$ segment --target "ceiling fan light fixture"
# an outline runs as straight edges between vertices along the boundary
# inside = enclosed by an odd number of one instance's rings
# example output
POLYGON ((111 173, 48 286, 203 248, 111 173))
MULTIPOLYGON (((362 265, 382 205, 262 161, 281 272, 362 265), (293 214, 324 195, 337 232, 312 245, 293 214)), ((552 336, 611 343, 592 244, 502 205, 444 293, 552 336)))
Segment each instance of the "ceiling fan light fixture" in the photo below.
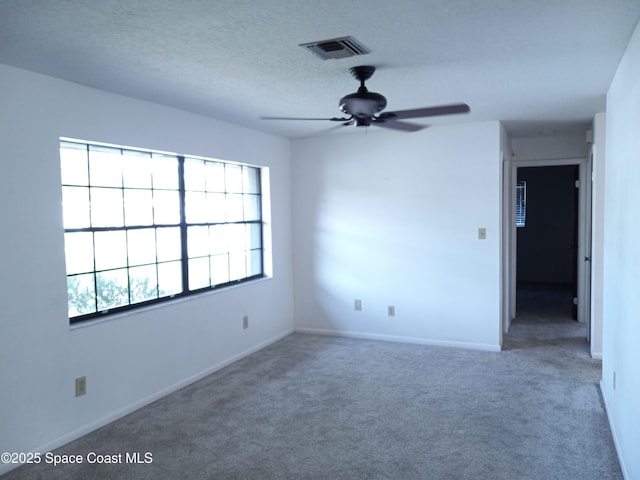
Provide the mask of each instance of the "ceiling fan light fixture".
POLYGON ((358 127, 368 127, 371 125, 372 121, 372 117, 368 116, 364 117, 360 117, 356 116, 355 119, 355 125, 358 127))

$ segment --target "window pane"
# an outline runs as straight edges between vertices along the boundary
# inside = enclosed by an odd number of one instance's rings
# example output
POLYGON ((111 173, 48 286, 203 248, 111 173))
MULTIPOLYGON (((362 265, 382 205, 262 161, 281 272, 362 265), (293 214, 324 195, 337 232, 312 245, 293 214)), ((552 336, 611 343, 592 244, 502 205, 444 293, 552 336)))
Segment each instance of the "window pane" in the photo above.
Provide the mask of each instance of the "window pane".
POLYGON ((206 193, 202 192, 185 192, 185 199, 186 221, 189 223, 207 223, 207 211, 208 209, 206 193))
POLYGON ((253 220, 259 220, 261 217, 259 198, 259 195, 244 195, 244 220, 250 221, 253 220))
POLYGON ((247 259, 248 263, 247 267, 249 277, 250 276, 262 274, 262 250, 251 250, 248 254, 248 258, 247 259))
POLYGON ((60 149, 61 161, 61 176, 63 185, 88 185, 88 157, 86 145, 79 145, 63 142, 60 149))
POLYGON ((87 228, 90 226, 89 189, 85 187, 62 187, 63 199, 63 218, 64 228, 87 228))
POLYGON ((129 268, 130 302, 131 303, 136 303, 157 298, 157 289, 158 285, 155 265, 150 265, 146 266, 129 268))
POLYGON ((70 232, 65 234, 65 247, 66 267, 67 275, 94 271, 93 244, 93 234, 90 232, 70 232))
POLYGON ((90 183, 93 186, 103 186, 122 187, 122 156, 119 149, 90 146, 89 155, 89 161, 90 183))
POLYGON ((209 242, 208 231, 209 227, 205 226, 197 226, 195 227, 188 227, 187 232, 187 236, 188 254, 189 258, 209 255, 209 242))
POLYGON ((248 248, 257 249, 262 247, 262 225, 257 223, 248 225, 249 231, 249 243, 248 248))
POLYGON ((224 164, 219 162, 205 162, 206 180, 206 190, 209 192, 225 192, 225 177, 224 164))
POLYGON ((229 282, 229 268, 228 257, 227 253, 222 255, 217 255, 210 257, 211 275, 211 281, 212 285, 218 285, 223 284, 229 282))
POLYGON ((105 231, 101 232, 95 232, 95 260, 96 270, 105 270, 114 268, 125 267, 127 263, 126 234, 125 231, 105 231))
POLYGON ((129 301, 127 269, 121 269, 105 272, 98 273, 96 278, 97 290, 98 310, 100 311, 127 305, 129 301))
POLYGON ((251 193, 255 194, 259 193, 260 189, 259 180, 258 169, 253 167, 248 167, 244 166, 243 169, 243 189, 244 193, 251 193))
POLYGON ((221 223, 226 221, 226 195, 223 193, 207 193, 207 213, 208 217, 207 220, 212 223, 221 223))
POLYGON ((177 190, 179 186, 178 175, 178 162, 177 157, 160 154, 152 154, 152 173, 153 189, 170 189, 177 190))
POLYGON ((184 171, 185 189, 193 191, 205 191, 205 180, 206 176, 205 167, 205 161, 191 158, 185 158, 184 165, 184 171))
POLYGON ((217 254, 226 253, 228 250, 228 245, 227 232, 229 225, 216 225, 210 227, 210 237, 209 235, 210 246, 209 253, 213 255, 217 254))
POLYGON ((144 188, 149 189, 152 187, 151 176, 151 159, 149 154, 142 152, 124 151, 122 159, 123 167, 123 183, 125 187, 136 188, 144 188))
POLYGON ((138 190, 124 189, 125 217, 126 225, 149 225, 153 224, 153 202, 151 190, 138 190))
POLYGON ((182 277, 181 262, 177 261, 177 262, 160 263, 157 267, 158 275, 158 281, 159 295, 162 297, 177 294, 182 292, 182 277))
POLYGON ((140 265, 154 263, 156 262, 156 256, 155 233, 154 229, 139 229, 134 230, 129 230, 127 235, 128 257, 128 265, 140 265))
POLYGON ((80 275, 75 275, 67 277, 68 296, 68 311, 69 317, 73 317, 86 314, 93 313, 96 311, 95 288, 94 281, 94 273, 80 275))
POLYGON ((154 219, 156 224, 178 224, 180 221, 180 206, 179 193, 176 191, 153 190, 154 219))
POLYGON ((227 216, 227 221, 231 222, 242 221, 243 219, 243 196, 240 194, 230 194, 226 196, 227 216))
POLYGON ((124 222, 123 215, 123 207, 122 190, 113 188, 90 188, 91 208, 91 219, 93 227, 114 227, 123 226, 124 222))
POLYGON ((243 186, 242 167, 240 165, 226 164, 225 167, 226 192, 241 193, 243 186))
POLYGON ((246 230, 246 226, 243 224, 233 224, 227 226, 227 236, 229 251, 243 251, 247 248, 248 238, 246 230))
POLYGON ((205 258, 190 259, 188 263, 189 273, 189 290, 195 290, 201 288, 210 287, 209 274, 209 257, 203 257, 205 258))
POLYGON ((229 267, 230 281, 238 280, 243 278, 247 275, 246 272, 246 267, 245 252, 243 251, 241 252, 233 252, 229 254, 229 267))
POLYGON ((177 228, 158 228, 156 232, 157 258, 159 262, 161 261, 176 260, 181 258, 181 247, 180 230, 177 228))

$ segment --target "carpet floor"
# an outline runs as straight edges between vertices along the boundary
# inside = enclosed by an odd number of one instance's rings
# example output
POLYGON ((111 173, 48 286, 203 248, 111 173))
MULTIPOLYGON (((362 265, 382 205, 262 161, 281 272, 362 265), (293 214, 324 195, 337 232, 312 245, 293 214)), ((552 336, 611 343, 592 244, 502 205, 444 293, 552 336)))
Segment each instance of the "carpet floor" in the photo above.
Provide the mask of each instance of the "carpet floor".
POLYGON ((584 326, 568 318, 520 310, 500 353, 397 343, 296 334, 61 448, 55 454, 81 454, 85 460, 81 465, 26 465, 5 475, 2 480, 33 479, 347 479, 545 479, 623 479, 599 391, 600 362, 589 358, 584 326), (128 452, 150 453, 149 463, 88 464, 86 460, 90 452, 109 455, 128 452))

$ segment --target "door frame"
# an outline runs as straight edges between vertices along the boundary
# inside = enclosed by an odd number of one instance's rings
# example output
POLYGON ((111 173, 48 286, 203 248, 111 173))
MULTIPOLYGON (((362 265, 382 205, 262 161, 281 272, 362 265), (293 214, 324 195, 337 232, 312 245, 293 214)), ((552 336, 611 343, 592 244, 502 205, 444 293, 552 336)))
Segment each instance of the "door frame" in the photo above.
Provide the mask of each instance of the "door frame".
POLYGON ((505 297, 502 326, 502 334, 507 333, 510 326, 516 315, 516 277, 517 255, 517 229, 515 222, 516 189, 518 168, 525 167, 537 167, 575 165, 579 166, 578 245, 577 251, 578 321, 587 325, 587 341, 590 341, 591 285, 591 238, 592 222, 591 215, 592 161, 590 155, 586 158, 543 159, 537 160, 512 160, 504 165, 504 191, 503 216, 505 228, 503 233, 504 245, 503 251, 504 275, 503 293, 505 297))

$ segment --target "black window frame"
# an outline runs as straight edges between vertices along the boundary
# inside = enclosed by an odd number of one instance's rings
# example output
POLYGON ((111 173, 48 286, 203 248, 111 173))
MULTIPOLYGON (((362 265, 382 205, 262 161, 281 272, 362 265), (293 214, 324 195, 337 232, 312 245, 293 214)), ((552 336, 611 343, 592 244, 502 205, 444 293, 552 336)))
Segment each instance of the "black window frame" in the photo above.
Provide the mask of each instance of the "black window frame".
MULTIPOLYGON (((116 226, 93 226, 91 214, 91 188, 100 188, 91 184, 91 176, 87 171, 87 184, 64 184, 64 178, 61 185, 64 193, 65 187, 85 187, 89 196, 89 227, 75 228, 64 225, 65 243, 65 257, 67 254, 67 234, 78 233, 91 233, 93 261, 93 269, 69 274, 67 258, 66 276, 67 280, 69 320, 72 325, 107 316, 134 310, 184 297, 189 297, 265 278, 263 193, 262 184, 262 168, 258 166, 190 155, 175 154, 66 138, 60 138, 60 150, 66 146, 86 150, 88 168, 91 163, 91 149, 108 149, 122 153, 148 155, 151 163, 156 156, 176 160, 177 187, 179 208, 179 221, 172 223, 156 223, 155 203, 152 208, 154 217, 151 223, 136 225, 126 225, 126 191, 131 188, 125 187, 124 180, 121 186, 106 188, 120 189, 123 203, 123 224, 116 226), (247 238, 242 249, 234 247, 237 255, 243 250, 245 257, 245 275, 240 278, 232 278, 222 283, 212 283, 211 269, 209 273, 209 285, 190 289, 190 277, 189 260, 195 258, 189 256, 189 228, 194 227, 206 227, 211 234, 211 227, 219 227, 218 231, 230 225, 245 226, 246 235, 252 235, 251 240, 247 238), (221 191, 216 191, 216 196, 224 195, 224 208, 228 208, 229 195, 242 196, 242 219, 237 218, 212 221, 188 221, 189 189, 185 182, 185 162, 203 162, 222 166, 223 173, 229 168, 240 169, 244 179, 245 172, 253 178, 251 192, 245 192, 244 182, 240 192, 227 190, 227 186, 221 191), (132 301, 132 281, 130 270, 137 267, 130 263, 129 232, 142 229, 153 230, 155 242, 155 261, 142 266, 155 266, 156 276, 156 297, 138 301, 132 301), (96 268, 96 232, 125 232, 126 265, 104 270, 96 268), (100 309, 98 279, 100 273, 126 269, 128 304, 100 309), (69 296, 70 278, 93 274, 93 299, 96 311, 71 316, 71 301, 69 296), (158 260, 158 229, 179 228, 180 248, 180 259, 165 262, 158 260), (158 266, 165 263, 177 263, 179 260, 182 291, 172 293, 160 292, 158 266), (246 196, 251 196, 254 218, 246 219, 246 196), (252 267, 247 266, 247 255, 251 255, 252 267)), ((153 182, 151 187, 138 189, 150 191, 153 200, 153 192, 163 190, 162 188, 154 189, 153 182)), ((231 255, 231 246, 227 246, 228 251, 218 256, 231 255)), ((231 278, 231 266, 228 262, 228 273, 231 278)), ((62 165, 62 151, 60 160, 62 165)))

